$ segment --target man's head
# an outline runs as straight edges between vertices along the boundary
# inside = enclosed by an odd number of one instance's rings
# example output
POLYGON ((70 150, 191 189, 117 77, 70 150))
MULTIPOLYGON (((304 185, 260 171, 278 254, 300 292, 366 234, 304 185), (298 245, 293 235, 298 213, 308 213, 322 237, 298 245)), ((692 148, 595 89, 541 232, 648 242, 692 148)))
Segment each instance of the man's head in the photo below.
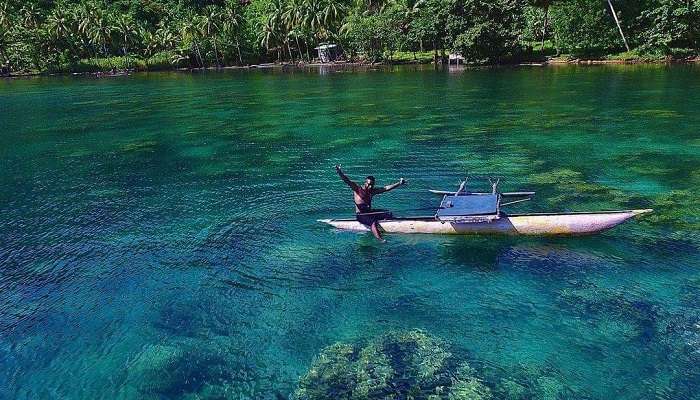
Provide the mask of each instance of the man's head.
POLYGON ((374 187, 375 183, 375 179, 372 175, 366 177, 364 185, 365 188, 369 188, 370 189, 374 187))

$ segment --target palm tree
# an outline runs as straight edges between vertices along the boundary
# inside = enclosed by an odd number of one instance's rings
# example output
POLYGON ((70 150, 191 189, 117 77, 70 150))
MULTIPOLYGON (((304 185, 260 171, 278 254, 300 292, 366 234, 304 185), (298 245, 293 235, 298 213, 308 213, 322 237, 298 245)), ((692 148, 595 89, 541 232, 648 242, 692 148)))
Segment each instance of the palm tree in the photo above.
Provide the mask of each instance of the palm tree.
POLYGON ((311 31, 313 35, 317 37, 319 36, 319 32, 323 30, 324 24, 324 15, 323 11, 321 7, 320 0, 305 0, 304 4, 303 25, 311 31))
POLYGON ((303 59, 299 37, 304 38, 305 36, 303 32, 303 23, 304 19, 305 5, 303 0, 289 0, 286 4, 284 13, 282 17, 287 27, 289 37, 294 39, 296 44, 300 59, 303 59))
POLYGON ((275 23, 274 18, 268 18, 268 19, 263 27, 263 30, 260 37, 260 44, 264 47, 269 51, 274 48, 277 50, 277 60, 279 61, 281 57, 279 45, 281 41, 280 39, 281 37, 279 30, 279 25, 275 23))
POLYGON ((541 36, 541 50, 544 50, 544 44, 546 36, 548 24, 548 12, 550 7, 555 0, 530 0, 530 3, 533 7, 542 8, 544 12, 543 21, 543 26, 541 36))
POLYGON ((22 21, 25 27, 31 29, 36 29, 38 26, 38 16, 41 15, 41 9, 40 11, 34 3, 30 3, 23 6, 20 11, 23 17, 22 21))
POLYGON ((326 29, 333 28, 335 27, 337 23, 343 19, 347 12, 347 7, 345 3, 341 0, 322 0, 320 10, 321 11, 323 24, 326 29))
POLYGON ((274 47, 277 51, 277 61, 281 60, 281 47, 286 39, 286 32, 283 15, 285 10, 282 0, 273 0, 271 4, 273 6, 269 11, 267 19, 263 27, 263 32, 261 33, 260 42, 268 51, 274 47))
POLYGON ((222 29, 226 37, 230 38, 234 38, 235 44, 237 51, 239 63, 243 64, 240 45, 240 40, 241 28, 244 22, 243 15, 238 9, 238 1, 234 0, 226 3, 222 15, 222 29))
POLYGON ((143 51, 145 56, 149 58, 153 56, 157 52, 160 47, 159 39, 156 34, 142 27, 141 30, 140 35, 143 41, 143 51))
POLYGON ((130 43, 134 41, 134 39, 138 33, 138 27, 131 16, 126 14, 119 17, 115 22, 115 30, 119 33, 122 43, 122 48, 123 54, 126 59, 128 64, 128 48, 130 43))
POLYGON ((92 21, 98 18, 97 13, 91 3, 81 3, 74 9, 73 13, 77 26, 76 31, 82 45, 87 51, 88 53, 96 58, 98 53, 91 38, 92 21))
POLYGON ((75 47, 74 43, 77 32, 76 21, 72 13, 61 8, 55 8, 47 18, 44 26, 45 32, 54 47, 51 51, 60 51, 66 48, 72 57, 77 56, 78 52, 75 47))
POLYGON ((303 58, 303 54, 302 52, 300 43, 299 38, 304 38, 304 33, 299 30, 295 29, 290 29, 287 35, 291 40, 293 38, 295 41, 299 58, 301 61, 303 58))
POLYGON ((108 15, 98 9, 94 9, 92 13, 92 23, 88 31, 89 37, 93 44, 101 47, 103 56, 108 56, 108 44, 112 39, 112 35, 114 28, 108 15))
POLYGON ((304 25, 311 31, 317 40, 326 40, 332 36, 338 31, 340 23, 347 13, 347 7, 343 0, 305 0, 304 20, 304 25))
POLYGON ((212 39, 216 64, 217 68, 220 67, 217 44, 217 36, 220 29, 221 21, 221 13, 217 6, 210 5, 205 7, 205 12, 200 21, 202 31, 206 32, 207 36, 212 39))
POLYGON ((172 49, 177 45, 178 39, 172 30, 171 30, 163 24, 157 28, 154 35, 157 43, 160 49, 172 49))
POLYGON ((69 37, 71 35, 70 20, 68 13, 61 8, 55 8, 51 14, 47 18, 46 23, 46 27, 47 31, 53 39, 58 41, 65 38, 69 37))
POLYGON ((201 28, 201 17, 194 13, 189 13, 182 22, 180 28, 180 32, 182 40, 186 45, 189 44, 190 49, 193 49, 198 60, 200 67, 204 67, 203 61, 200 50, 199 41, 203 35, 201 28))

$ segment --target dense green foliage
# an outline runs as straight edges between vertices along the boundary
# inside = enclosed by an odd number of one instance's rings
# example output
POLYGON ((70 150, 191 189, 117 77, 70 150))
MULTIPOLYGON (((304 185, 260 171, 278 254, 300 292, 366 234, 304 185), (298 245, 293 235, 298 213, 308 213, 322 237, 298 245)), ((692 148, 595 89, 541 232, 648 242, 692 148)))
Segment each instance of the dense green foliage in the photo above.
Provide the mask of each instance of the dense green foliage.
POLYGON ((523 30, 524 23, 523 12, 524 5, 521 1, 503 0, 451 0, 450 5, 450 11, 448 19, 448 36, 451 47, 460 52, 466 59, 481 63, 489 63, 498 62, 512 58, 519 49, 519 40, 523 30))
POLYGON ((395 52, 434 51, 435 59, 449 51, 458 51, 471 63, 500 63, 516 60, 549 42, 561 53, 580 55, 598 55, 614 53, 626 49, 620 32, 638 54, 696 56, 700 45, 700 0, 383 0, 4 0, 0 5, 0 63, 6 71, 39 70, 74 70, 131 67, 146 69, 181 67, 212 67, 270 61, 310 61, 317 56, 314 47, 325 42, 339 43, 350 58, 369 61, 390 60, 395 52))
POLYGON ((581 54, 590 54, 603 52, 613 49, 622 49, 623 43, 619 35, 616 31, 615 23, 605 8, 599 6, 600 0, 570 0, 559 4, 551 9, 552 25, 552 30, 556 32, 557 46, 562 49, 581 54))

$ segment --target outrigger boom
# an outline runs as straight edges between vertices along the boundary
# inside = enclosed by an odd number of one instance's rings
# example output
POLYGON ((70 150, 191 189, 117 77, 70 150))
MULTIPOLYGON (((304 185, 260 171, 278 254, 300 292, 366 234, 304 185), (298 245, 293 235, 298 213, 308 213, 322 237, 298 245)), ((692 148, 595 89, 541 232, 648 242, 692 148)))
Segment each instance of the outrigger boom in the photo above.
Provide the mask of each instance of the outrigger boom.
MULTIPOLYGON (((611 211, 555 213, 508 214, 501 211, 500 207, 529 199, 535 192, 520 192, 498 193, 494 183, 492 193, 469 193, 463 191, 463 184, 457 192, 431 190, 432 193, 443 195, 443 199, 434 216, 408 217, 394 217, 377 222, 379 229, 386 233, 463 234, 545 235, 584 235, 598 233, 618 225, 633 217, 652 212, 652 209, 642 209, 611 211), (500 203, 503 197, 509 197, 508 202, 500 203), (509 198, 523 198, 517 201, 509 198)), ((330 225, 338 229, 356 231, 369 231, 368 227, 354 219, 323 219, 319 221, 330 225)))

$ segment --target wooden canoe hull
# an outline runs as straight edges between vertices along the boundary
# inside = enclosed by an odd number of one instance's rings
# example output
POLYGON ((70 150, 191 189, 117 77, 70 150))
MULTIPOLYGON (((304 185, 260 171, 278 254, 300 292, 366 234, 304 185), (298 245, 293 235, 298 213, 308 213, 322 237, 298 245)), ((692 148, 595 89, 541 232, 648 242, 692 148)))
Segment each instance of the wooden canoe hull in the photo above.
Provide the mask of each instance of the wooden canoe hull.
MULTIPOLYGON (((611 228, 635 216, 651 212, 651 209, 637 210, 611 211, 551 214, 535 214, 503 215, 498 219, 491 222, 460 222, 440 221, 430 217, 408 218, 398 218, 389 220, 379 221, 378 226, 384 233, 412 233, 435 234, 494 234, 517 235, 583 235, 597 233, 611 228)), ((362 231, 368 231, 368 227, 353 219, 325 219, 319 221, 343 230, 362 231)))

